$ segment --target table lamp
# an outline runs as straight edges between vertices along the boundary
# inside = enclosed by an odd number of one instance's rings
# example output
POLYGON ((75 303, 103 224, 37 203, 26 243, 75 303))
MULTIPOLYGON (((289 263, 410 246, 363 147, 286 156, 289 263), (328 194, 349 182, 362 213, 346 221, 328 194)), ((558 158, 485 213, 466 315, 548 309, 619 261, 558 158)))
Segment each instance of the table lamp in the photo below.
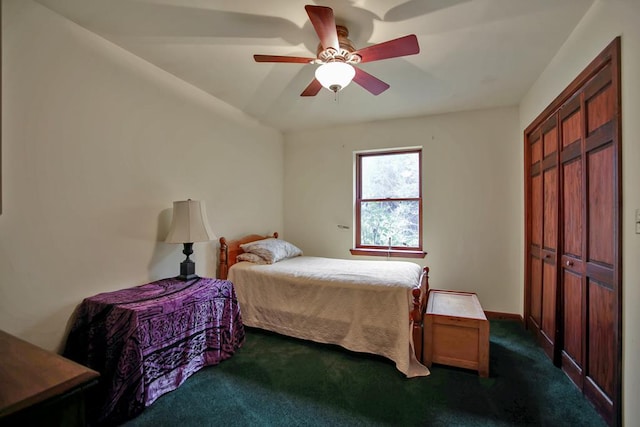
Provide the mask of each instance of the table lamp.
POLYGON ((203 242, 215 239, 215 235, 210 230, 204 203, 200 201, 188 199, 184 201, 173 201, 173 215, 169 233, 165 241, 168 243, 181 243, 185 246, 183 252, 187 257, 180 265, 180 275, 176 278, 183 281, 194 279, 199 277, 195 274, 195 263, 189 258, 193 251, 192 247, 194 242, 203 242))

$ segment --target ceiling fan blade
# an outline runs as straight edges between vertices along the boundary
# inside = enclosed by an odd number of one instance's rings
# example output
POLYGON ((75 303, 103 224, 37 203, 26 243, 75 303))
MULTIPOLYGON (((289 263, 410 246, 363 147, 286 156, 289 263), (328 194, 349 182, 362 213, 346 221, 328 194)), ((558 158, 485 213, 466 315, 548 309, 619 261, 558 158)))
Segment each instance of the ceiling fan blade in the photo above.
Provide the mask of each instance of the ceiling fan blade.
POLYGON ((408 35, 403 37, 366 47, 355 52, 354 52, 362 57, 361 63, 368 62, 416 54, 420 51, 416 35, 408 35))
POLYGON ((371 75, 359 68, 354 67, 356 72, 353 81, 360 85, 374 95, 378 95, 388 89, 390 86, 386 83, 371 75))
POLYGON ((301 94, 300 96, 315 96, 321 90, 322 86, 318 80, 314 78, 313 80, 301 94))
POLYGON ((266 55, 254 55, 254 60, 257 62, 283 63, 302 63, 307 64, 316 59, 317 58, 312 58, 296 57, 288 56, 266 55))
POLYGON ((323 49, 326 49, 330 47, 336 50, 340 49, 334 16, 332 8, 322 6, 306 5, 305 9, 314 28, 320 40, 323 49))

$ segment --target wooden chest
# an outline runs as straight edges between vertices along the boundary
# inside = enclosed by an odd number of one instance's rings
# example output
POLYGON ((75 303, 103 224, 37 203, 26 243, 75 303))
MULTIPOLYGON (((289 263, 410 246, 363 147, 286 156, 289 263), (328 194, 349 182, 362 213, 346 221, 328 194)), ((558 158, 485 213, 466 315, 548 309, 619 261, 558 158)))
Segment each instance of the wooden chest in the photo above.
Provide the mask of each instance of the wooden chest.
POLYGON ((429 368, 433 362, 462 368, 477 370, 480 376, 489 377, 489 323, 475 293, 438 290, 430 290, 424 319, 423 340, 424 344, 423 363, 429 368))

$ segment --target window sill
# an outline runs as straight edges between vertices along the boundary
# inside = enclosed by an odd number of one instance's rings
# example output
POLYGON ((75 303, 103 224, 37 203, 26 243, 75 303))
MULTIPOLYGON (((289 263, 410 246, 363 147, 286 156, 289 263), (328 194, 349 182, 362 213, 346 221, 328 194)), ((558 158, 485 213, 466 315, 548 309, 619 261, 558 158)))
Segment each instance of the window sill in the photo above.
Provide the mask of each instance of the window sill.
POLYGON ((385 257, 390 256, 390 257, 413 258, 426 258, 427 252, 416 250, 391 250, 391 251, 384 249, 374 249, 354 248, 349 250, 352 255, 378 256, 385 257))

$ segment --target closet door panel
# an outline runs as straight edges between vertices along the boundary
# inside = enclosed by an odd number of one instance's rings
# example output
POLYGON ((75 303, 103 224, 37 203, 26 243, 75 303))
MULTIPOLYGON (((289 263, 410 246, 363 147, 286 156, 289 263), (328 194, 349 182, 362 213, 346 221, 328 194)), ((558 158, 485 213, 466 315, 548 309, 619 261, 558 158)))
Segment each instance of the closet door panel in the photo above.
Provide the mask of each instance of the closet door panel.
POLYGON ((590 380, 588 384, 592 383, 597 387, 592 387, 591 395, 604 393, 607 399, 614 395, 614 383, 615 379, 614 364, 616 344, 615 340, 613 312, 614 308, 614 294, 611 288, 594 280, 589 280, 589 294, 590 298, 588 330, 588 352, 589 356, 586 377, 590 380))
POLYGON ((614 194, 613 171, 613 145, 609 144, 603 148, 591 152, 588 156, 588 216, 589 220, 588 239, 588 260, 607 266, 612 267, 614 263, 614 245, 615 241, 614 226, 614 207, 613 200, 614 194))
POLYGON ((531 262, 531 289, 530 312, 531 319, 535 322, 535 326, 539 329, 541 324, 542 314, 542 267, 540 257, 532 257, 531 262))
POLYGON ((589 134, 612 119, 615 106, 615 92, 612 84, 612 79, 611 66, 606 66, 587 84, 585 91, 587 98, 586 108, 587 114, 587 130, 589 134))
POLYGON ((583 346, 583 337, 584 331, 582 317, 583 280, 581 275, 568 270, 564 270, 563 277, 563 295, 564 305, 563 328, 563 350, 562 367, 576 384, 580 389, 582 386, 583 346))
POLYGON ((543 148, 544 160, 556 153, 558 146, 558 135, 556 125, 556 118, 554 114, 543 126, 543 148))
POLYGON ((534 209, 532 209, 532 227, 531 244, 539 249, 543 248, 542 247, 542 178, 540 174, 532 177, 531 181, 532 193, 532 205, 534 209))
POLYGON ((542 144, 539 137, 536 140, 531 143, 531 165, 535 165, 540 163, 542 160, 542 144))
MULTIPOLYGON (((551 260, 549 262, 545 261, 543 265, 543 285, 542 290, 543 294, 542 313, 542 323, 541 328, 550 345, 552 345, 555 340, 556 320, 556 301, 555 297, 556 293, 556 269, 551 260)), ((545 349, 551 351, 551 347, 545 349)))
POLYGON ((545 250, 555 252, 557 247, 557 189, 557 171, 555 167, 554 169, 545 170, 543 177, 544 194, 543 225, 543 247, 545 250))
POLYGON ((583 232, 583 202, 582 179, 583 181, 581 159, 578 157, 563 165, 563 191, 562 195, 563 199, 563 255, 572 256, 578 259, 582 258, 583 232))
MULTIPOLYGON (((574 143, 580 142, 583 133, 581 129, 581 114, 580 110, 573 110, 568 117, 562 118, 562 147, 563 149, 574 143)), ((576 105, 577 108, 580 105, 576 105)))

